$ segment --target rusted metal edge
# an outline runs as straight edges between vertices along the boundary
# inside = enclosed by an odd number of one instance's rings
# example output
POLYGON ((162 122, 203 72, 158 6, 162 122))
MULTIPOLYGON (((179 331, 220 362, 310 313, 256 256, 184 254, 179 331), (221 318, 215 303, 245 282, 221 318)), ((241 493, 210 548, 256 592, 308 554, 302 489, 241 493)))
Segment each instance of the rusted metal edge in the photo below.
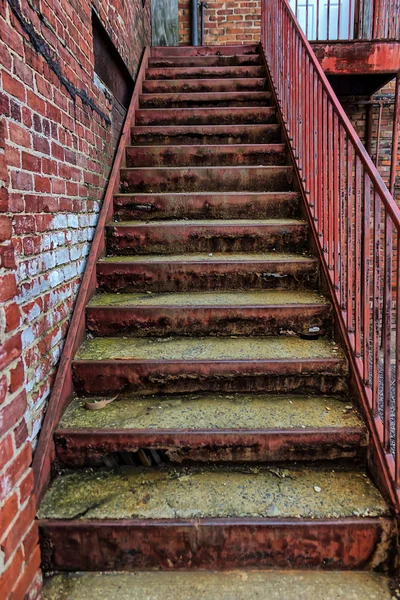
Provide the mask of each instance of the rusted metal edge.
POLYGON ((84 466, 103 465, 103 457, 110 453, 123 451, 134 452, 146 448, 178 452, 171 460, 180 462, 186 458, 204 461, 224 461, 261 460, 270 462, 296 460, 309 462, 350 457, 353 460, 360 457, 365 458, 368 443, 367 430, 361 425, 357 427, 316 427, 308 429, 297 428, 289 429, 242 429, 211 430, 167 429, 79 429, 58 429, 55 433, 55 443, 57 457, 63 465, 84 466), (227 457, 221 456, 220 449, 230 449, 227 457), (87 448, 91 449, 90 458, 87 453, 87 448))
MULTIPOLYGON (((375 468, 370 456, 368 458, 368 463, 375 480, 386 499, 395 510, 398 505, 397 494, 394 482, 394 466, 390 456, 385 453, 380 441, 377 421, 373 419, 370 409, 370 403, 361 377, 362 369, 357 367, 357 360, 354 356, 348 336, 347 328, 342 316, 339 304, 320 243, 305 191, 293 152, 292 145, 286 129, 276 91, 264 50, 261 43, 261 52, 266 68, 274 100, 278 108, 277 114, 282 127, 282 133, 286 141, 298 186, 308 218, 321 270, 321 275, 328 290, 328 295, 332 304, 334 317, 338 328, 338 333, 348 359, 350 379, 355 383, 355 390, 370 436, 370 442, 374 456, 378 462, 379 468, 375 468)), ((307 40, 296 25, 303 40, 306 44, 310 54, 310 60, 314 63, 323 81, 327 83, 332 102, 338 103, 334 94, 307 40)), ((354 136, 348 132, 353 142, 353 137, 358 138, 353 129, 351 124, 346 117, 354 136)), ((396 220, 400 213, 396 205, 396 220)), ((375 172, 376 169, 370 158, 369 160, 375 172)), ((386 195, 394 202, 388 191, 386 195)), ((363 155, 367 151, 362 147, 363 155)), ((400 512, 400 506, 396 509, 400 512)), ((358 142, 357 147, 362 144, 358 142)))
POLYGON ((237 438, 244 436, 260 437, 277 436, 281 437, 325 435, 330 435, 334 436, 344 434, 349 437, 365 433, 366 429, 361 426, 357 427, 328 427, 314 427, 305 429, 299 428, 291 428, 285 429, 275 428, 261 429, 204 429, 200 430, 186 429, 114 429, 110 428, 102 429, 96 429, 88 428, 76 429, 60 428, 55 430, 55 437, 67 437, 74 438, 84 436, 90 436, 93 438, 103 438, 108 439, 112 436, 117 437, 125 435, 137 440, 147 439, 155 441, 160 438, 160 443, 163 443, 162 437, 169 436, 181 436, 179 440, 174 437, 167 443, 179 446, 184 438, 188 440, 205 437, 210 438, 210 442, 214 443, 218 443, 217 437, 227 438, 233 435, 237 443, 237 438))
POLYGON ((45 416, 33 462, 34 480, 34 492, 39 503, 49 481, 54 452, 53 433, 56 425, 66 404, 72 393, 72 383, 71 364, 74 353, 84 338, 85 332, 85 306, 92 296, 96 288, 96 265, 98 258, 105 253, 105 225, 112 215, 113 209, 113 196, 119 187, 120 168, 125 164, 125 148, 130 141, 131 129, 139 103, 139 96, 142 91, 142 86, 150 54, 150 47, 145 47, 128 111, 126 117, 106 189, 104 199, 97 224, 90 251, 74 308, 64 347, 58 368, 49 403, 45 416))
POLYGON ((213 568, 219 570, 241 566, 297 568, 317 567, 342 569, 392 567, 392 551, 395 537, 395 526, 390 518, 384 516, 380 518, 309 519, 243 518, 165 519, 89 520, 39 520, 45 568, 88 570, 127 570, 148 568, 179 569, 213 568))
MULTIPOLYGON (((93 365, 97 364, 114 366, 126 365, 130 366, 137 365, 154 365, 158 366, 167 365, 179 365, 186 370, 196 365, 228 365, 235 369, 235 365, 249 365, 252 369, 260 365, 267 367, 268 365, 281 367, 272 372, 282 372, 291 371, 290 367, 294 365, 297 367, 294 372, 302 372, 305 365, 317 366, 320 370, 329 365, 336 365, 345 367, 346 363, 345 357, 311 358, 259 359, 253 359, 253 358, 237 360, 228 359, 216 360, 209 359, 189 360, 179 359, 175 360, 171 359, 147 359, 121 358, 116 357, 112 359, 73 359, 73 365, 93 365)), ((342 371, 347 372, 346 367, 342 371)))

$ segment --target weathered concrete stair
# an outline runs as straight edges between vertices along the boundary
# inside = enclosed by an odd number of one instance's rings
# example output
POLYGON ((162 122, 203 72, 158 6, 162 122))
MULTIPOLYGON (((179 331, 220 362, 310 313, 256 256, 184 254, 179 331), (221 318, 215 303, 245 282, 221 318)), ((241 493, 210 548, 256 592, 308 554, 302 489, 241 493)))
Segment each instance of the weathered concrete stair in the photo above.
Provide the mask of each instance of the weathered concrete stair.
POLYGON ((284 571, 274 570, 272 571, 235 571, 227 573, 207 572, 147 572, 125 573, 78 573, 72 576, 66 575, 58 575, 51 578, 44 589, 45 600, 68 600, 72 597, 81 600, 108 600, 118 593, 118 600, 200 600, 259 600, 263 598, 270 600, 308 600, 312 598, 328 600, 392 600, 395 587, 390 587, 388 578, 378 574, 365 572, 284 571))
MULTIPOLYGON (((369 439, 365 426, 349 394, 347 358, 334 338, 332 305, 322 294, 318 259, 311 253, 310 233, 258 47, 153 48, 114 204, 114 216, 105 229, 107 255, 96 263, 98 292, 86 306, 87 337, 75 355, 72 368, 74 395, 55 432, 55 456, 59 472, 42 503, 39 514, 45 569, 62 571, 266 569, 392 569, 396 531, 390 510, 365 470, 369 439), (104 399, 115 399, 102 410, 86 410, 104 399)), ((345 581, 306 571, 328 600, 335 580, 334 598, 369 600, 368 589, 386 599, 387 581, 366 573, 345 581)), ((226 578, 212 598, 253 599, 251 586, 244 594, 226 578)), ((279 598, 272 575, 246 573, 246 578, 263 582, 262 597, 279 598)), ((61 599, 66 580, 59 578, 50 583, 45 593, 52 600, 56 591, 61 599)), ((152 597, 140 575, 130 597, 152 597)), ((81 577, 81 600, 98 576, 81 577)), ((117 585, 120 595, 134 576, 126 573, 117 585)), ((292 599, 308 598, 309 582, 292 599)), ((75 594, 78 578, 68 580, 75 594)), ((222 582, 219 576, 209 573, 210 580, 222 582)))

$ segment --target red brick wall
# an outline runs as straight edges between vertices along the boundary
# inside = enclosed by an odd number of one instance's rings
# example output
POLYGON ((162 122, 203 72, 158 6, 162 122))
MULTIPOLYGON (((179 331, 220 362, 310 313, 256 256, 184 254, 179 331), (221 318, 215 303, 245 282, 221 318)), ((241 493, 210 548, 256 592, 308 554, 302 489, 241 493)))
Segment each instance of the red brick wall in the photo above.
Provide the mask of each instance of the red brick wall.
MULTIPOLYGON (((246 44, 260 41, 260 28, 261 0, 239 0, 229 1, 216 0, 207 2, 208 7, 205 12, 204 43, 210 45, 219 44, 224 45, 237 43, 246 44)), ((179 44, 184 45, 191 44, 190 13, 190 0, 179 0, 179 44)))
MULTIPOLYGON (((39 598, 40 579, 37 534, 34 523, 35 504, 31 496, 32 485, 31 456, 43 417, 79 283, 89 249, 125 110, 94 77, 91 19, 91 2, 87 0, 0 0, 0 391, 0 598, 17 600, 39 598)), ((150 42, 150 0, 143 9, 141 0, 93 0, 104 25, 131 73, 135 75, 144 45, 150 42)))

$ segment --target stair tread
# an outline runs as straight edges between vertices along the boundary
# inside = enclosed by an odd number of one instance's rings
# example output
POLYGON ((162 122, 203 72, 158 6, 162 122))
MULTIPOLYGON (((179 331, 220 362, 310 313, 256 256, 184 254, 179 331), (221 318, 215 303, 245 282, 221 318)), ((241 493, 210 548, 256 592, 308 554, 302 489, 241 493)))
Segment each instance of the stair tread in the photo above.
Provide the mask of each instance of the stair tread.
POLYGON ((139 220, 110 222, 107 226, 118 227, 132 227, 136 226, 153 228, 154 227, 164 226, 168 227, 177 226, 196 226, 200 227, 205 226, 214 226, 218 227, 225 226, 281 226, 283 227, 293 225, 305 225, 308 223, 304 220, 296 219, 272 219, 198 219, 194 220, 188 219, 160 220, 161 221, 154 220, 147 222, 139 220))
POLYGON ((272 262, 314 262, 318 264, 317 258, 312 256, 296 254, 292 254, 269 252, 271 253, 213 253, 211 257, 210 254, 201 254, 161 255, 112 256, 104 257, 98 262, 107 263, 117 262, 121 263, 162 262, 209 262, 211 263, 222 262, 253 263, 254 261, 267 263, 272 262))
POLYGON ((251 394, 194 393, 188 394, 150 396, 121 395, 118 399, 101 411, 89 411, 84 408, 85 402, 103 399, 99 397, 83 398, 75 398, 68 407, 58 426, 58 430, 67 429, 75 430, 86 429, 100 430, 104 429, 159 430, 250 430, 254 431, 267 430, 283 430, 301 428, 305 431, 310 430, 332 428, 351 428, 364 429, 362 421, 350 404, 337 397, 325 396, 276 395, 266 394, 251 394))
POLYGON ((293 305, 326 305, 330 302, 318 293, 311 290, 302 291, 280 290, 266 290, 264 291, 240 291, 230 292, 226 291, 214 292, 193 292, 145 293, 117 294, 109 293, 95 295, 88 304, 89 307, 125 307, 152 306, 176 306, 180 307, 209 306, 270 306, 293 305))
POLYGON ((261 361, 265 360, 280 361, 327 360, 345 361, 343 352, 331 341, 326 338, 321 337, 316 340, 307 340, 292 336, 248 337, 230 337, 207 337, 129 338, 113 337, 88 339, 83 342, 76 355, 75 360, 92 361, 106 360, 161 361, 250 361, 261 361))
POLYGON ((115 597, 121 600, 210 600, 259 600, 264 597, 270 600, 308 600, 312 598, 328 600, 391 600, 392 596, 389 587, 390 579, 383 575, 371 572, 358 572, 309 570, 299 571, 282 571, 278 570, 264 571, 235 570, 228 572, 199 571, 183 572, 170 572, 154 571, 107 573, 102 572, 58 574, 46 580, 43 592, 45 600, 66 600, 71 597, 80 600, 108 600, 115 597))
POLYGON ((115 197, 134 197, 165 196, 190 197, 197 196, 201 197, 212 196, 213 199, 236 196, 242 197, 245 196, 250 198, 255 197, 259 197, 274 198, 278 197, 291 198, 300 198, 299 192, 293 191, 265 191, 261 192, 248 190, 244 191, 224 191, 220 192, 210 191, 180 192, 128 192, 120 191, 114 194, 115 197))
POLYGON ((336 471, 317 468, 297 469, 232 466, 194 466, 188 467, 168 467, 156 469, 124 468, 85 470, 58 476, 46 494, 39 510, 39 519, 77 519, 81 521, 96 519, 147 519, 246 518, 283 519, 287 518, 332 519, 361 517, 380 517, 389 515, 388 507, 378 491, 364 474, 354 471, 336 471))

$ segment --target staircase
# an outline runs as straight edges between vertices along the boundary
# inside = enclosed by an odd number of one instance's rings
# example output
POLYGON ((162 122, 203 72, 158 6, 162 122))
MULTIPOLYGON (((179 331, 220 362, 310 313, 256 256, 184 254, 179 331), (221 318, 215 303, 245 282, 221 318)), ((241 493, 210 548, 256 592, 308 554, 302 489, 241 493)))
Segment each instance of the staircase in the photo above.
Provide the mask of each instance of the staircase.
POLYGON ((132 577, 132 573, 51 578, 45 590, 47 599, 69 597, 66 590, 87 589, 79 598, 98 598, 103 585, 114 597, 113 576, 121 598, 168 598, 167 587, 186 586, 181 598, 260 598, 301 598, 391 598, 386 580, 372 571, 392 571, 394 563, 395 525, 388 507, 366 472, 368 434, 348 392, 348 367, 345 354, 334 339, 331 302, 324 296, 301 199, 258 46, 153 49, 121 177, 120 192, 114 197, 114 218, 106 226, 107 256, 97 262, 98 292, 86 307, 87 337, 73 360, 74 396, 55 432, 57 474, 39 509, 44 568, 51 572, 160 570, 171 572, 132 577), (196 570, 219 571, 233 569, 262 569, 254 574, 201 574, 196 570), (278 580, 271 569, 318 569, 301 575, 283 574, 278 580), (86 410, 85 404, 117 397, 102 410, 86 410), (366 573, 333 573, 328 570, 362 570, 366 573))

